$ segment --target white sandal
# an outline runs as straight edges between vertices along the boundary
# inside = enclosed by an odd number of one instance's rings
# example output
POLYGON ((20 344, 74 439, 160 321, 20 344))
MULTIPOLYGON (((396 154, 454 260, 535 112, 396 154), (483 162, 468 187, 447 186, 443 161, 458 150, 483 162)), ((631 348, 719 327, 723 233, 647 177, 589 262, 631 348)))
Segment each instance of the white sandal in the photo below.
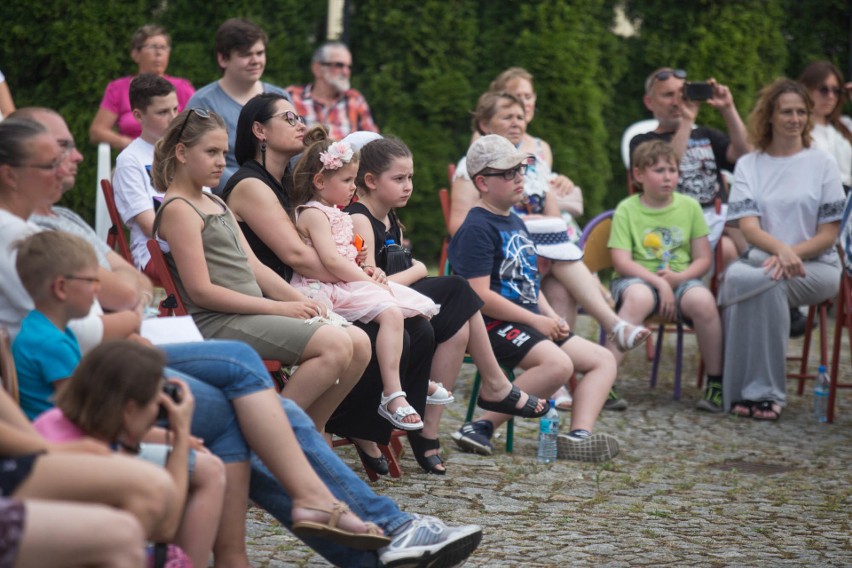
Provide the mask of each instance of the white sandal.
POLYGON ((390 422, 396 428, 409 431, 422 430, 424 425, 421 419, 416 422, 402 422, 408 415, 416 415, 418 414, 412 406, 406 406, 400 407, 391 414, 388 409, 389 403, 395 399, 401 397, 406 397, 405 391, 396 391, 387 396, 381 395, 381 403, 378 409, 378 414, 390 422))
POLYGON ((641 344, 650 337, 651 331, 646 327, 639 325, 634 325, 624 320, 620 320, 613 328, 609 336, 616 345, 620 351, 625 352, 633 349, 641 344), (627 331, 630 325, 633 329, 628 335, 627 331))
POLYGON ((434 384, 438 387, 433 394, 427 396, 426 401, 426 405, 446 405, 455 401, 454 396, 439 382, 430 381, 430 384, 434 384))

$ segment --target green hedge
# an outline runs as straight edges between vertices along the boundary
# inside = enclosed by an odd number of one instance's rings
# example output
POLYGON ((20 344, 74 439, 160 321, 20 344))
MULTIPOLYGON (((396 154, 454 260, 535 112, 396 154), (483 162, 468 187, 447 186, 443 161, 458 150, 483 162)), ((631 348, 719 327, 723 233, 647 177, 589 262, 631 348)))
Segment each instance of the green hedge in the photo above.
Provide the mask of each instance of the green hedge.
MULTIPOLYGON (((477 0, 351 0, 350 35, 355 66, 352 83, 364 92, 383 131, 402 137, 415 154, 415 194, 402 216, 415 243, 418 258, 434 258, 444 231, 436 190, 447 185, 447 164, 456 162, 470 143, 470 113, 479 95, 502 69, 515 65, 526 67, 536 77, 537 113, 530 132, 549 141, 554 151, 555 169, 569 176, 585 190, 587 217, 616 204, 626 191, 619 150, 621 134, 630 123, 649 116, 641 101, 644 77, 660 64, 682 67, 696 80, 712 76, 731 87, 741 115, 748 114, 758 88, 780 74, 796 77, 803 66, 815 58, 828 58, 848 70, 850 8, 846 0, 700 0, 678 3, 662 0, 507 1, 477 0), (640 34, 625 38, 611 33, 617 4, 638 27, 640 34)), ((108 80, 135 71, 128 52, 129 35, 140 25, 153 21, 165 25, 174 39, 169 73, 189 78, 197 88, 220 77, 213 51, 213 34, 222 20, 236 15, 256 19, 270 34, 266 80, 282 86, 310 81, 309 60, 314 47, 324 39, 325 1, 281 0, 271 4, 232 0, 129 1, 120 3, 13 0, 0 5, 4 60, 0 63, 18 105, 42 105, 58 109, 65 116, 86 157, 76 190, 65 197, 65 203, 91 219, 93 211, 95 147, 89 144, 87 131, 108 80)), ((722 127, 718 114, 706 107, 698 118, 702 123, 722 127)))

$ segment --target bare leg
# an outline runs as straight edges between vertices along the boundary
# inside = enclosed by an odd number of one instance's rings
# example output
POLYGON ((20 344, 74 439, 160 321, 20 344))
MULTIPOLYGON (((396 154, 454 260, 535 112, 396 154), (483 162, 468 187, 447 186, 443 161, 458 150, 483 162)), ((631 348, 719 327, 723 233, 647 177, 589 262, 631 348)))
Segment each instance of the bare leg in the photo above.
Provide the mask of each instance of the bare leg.
POLYGON ((58 453, 49 453, 38 458, 28 478, 20 485, 12 496, 19 499, 38 499, 100 503, 121 509, 134 515, 141 525, 148 540, 164 542, 170 541, 174 534, 164 534, 163 523, 174 515, 169 505, 177 501, 177 490, 169 475, 164 469, 136 459, 118 455, 106 457, 86 454, 58 453))
POLYGON ((246 539, 246 517, 250 471, 249 462, 234 462, 225 465, 227 481, 218 533, 214 546, 214 567, 219 568, 250 568, 245 545, 246 539))
MULTIPOLYGON (((233 401, 241 429, 249 445, 281 484, 291 498, 294 520, 324 520, 328 516, 309 509, 329 510, 335 500, 330 491, 313 470, 303 452, 277 397, 271 388, 238 398, 233 401)), ((366 526, 354 515, 350 513, 341 517, 341 526, 345 531, 366 532, 366 526)), ((246 492, 248 476, 241 490, 246 492)))
POLYGON ((101 505, 51 501, 27 500, 25 527, 15 566, 19 567, 38 566, 48 566, 57 568, 85 566, 119 568, 141 568, 146 565, 145 548, 145 535, 137 519, 129 513, 101 505))
MULTIPOLYGON (((379 329, 376 341, 376 353, 383 384, 383 395, 387 396, 402 389, 400 375, 400 360, 403 347, 404 317, 398 308, 389 308, 377 316, 373 321, 379 324, 379 329)), ((405 397, 397 397, 388 403, 387 410, 391 414, 401 407, 411 406, 405 397)), ((402 422, 411 424, 421 422, 421 417, 415 413, 402 418, 402 422)))
POLYGON ((588 313, 598 321, 608 333, 618 323, 619 319, 607 302, 601 295, 599 288, 595 280, 584 263, 580 261, 568 262, 554 262, 550 273, 565 287, 568 292, 584 309, 588 313))
POLYGON ((194 566, 206 566, 216 537, 222 511, 222 502, 226 483, 224 466, 220 460, 211 454, 197 452, 195 466, 190 482, 190 486, 183 516, 176 536, 175 541, 191 558, 194 566))
MULTIPOLYGON (((356 359, 355 341, 359 341, 359 329, 352 333, 349 328, 343 329, 325 325, 314 334, 304 349, 298 370, 294 373, 283 392, 284 396, 293 400, 311 416, 320 431, 323 431, 326 422, 338 405, 349 392, 357 379, 352 377, 356 359), (329 350, 330 344, 336 347, 329 350)), ((361 347, 357 353, 363 355, 361 347)))
POLYGON ((693 287, 684 293, 680 303, 682 313, 693 322, 693 327, 695 331, 700 352, 705 364, 705 369, 708 375, 722 375, 722 358, 723 348, 721 322, 715 300, 709 289, 702 287, 693 287))
POLYGON ((549 274, 541 280, 541 290, 551 307, 559 316, 564 318, 572 329, 576 322, 578 306, 577 302, 568 291, 566 287, 552 274, 549 274))
MULTIPOLYGON (((544 398, 569 380, 574 371, 574 366, 571 358, 552 341, 546 340, 538 343, 527 354, 521 362, 519 366, 526 371, 515 380, 515 384, 528 393, 544 398)), ((491 421, 495 428, 510 419, 510 415, 488 411, 477 419, 491 421)), ((572 338, 569 342, 578 338, 572 338)))
MULTIPOLYGON (((626 288, 622 295, 621 307, 618 314, 618 317, 634 325, 639 325, 653 312, 655 304, 655 298, 652 290, 643 284, 635 284, 626 288)), ((624 358, 625 353, 621 352, 609 336, 606 338, 605 347, 611 352, 615 359, 617 365, 620 365, 624 358)))
POLYGON ((563 345, 562 349, 572 360, 577 371, 583 373, 583 378, 577 384, 574 394, 574 405, 571 420, 571 430, 580 429, 593 431, 595 423, 600 412, 614 383, 617 371, 616 361, 604 347, 580 337, 574 336, 563 345))

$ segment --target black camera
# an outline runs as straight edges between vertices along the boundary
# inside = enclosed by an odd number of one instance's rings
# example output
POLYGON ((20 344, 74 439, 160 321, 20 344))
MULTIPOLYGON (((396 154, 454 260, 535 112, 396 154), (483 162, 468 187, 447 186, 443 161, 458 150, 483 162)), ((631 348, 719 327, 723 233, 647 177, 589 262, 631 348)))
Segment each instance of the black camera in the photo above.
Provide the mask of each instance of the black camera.
POLYGON ((713 86, 706 82, 686 82, 684 85, 684 98, 695 101, 705 101, 713 97, 713 86))
MULTIPOLYGON (((180 389, 179 385, 172 383, 164 383, 162 391, 171 398, 174 402, 180 402, 181 398, 180 389)), ((168 417, 168 410, 161 404, 159 408, 157 419, 159 421, 165 421, 168 417)))

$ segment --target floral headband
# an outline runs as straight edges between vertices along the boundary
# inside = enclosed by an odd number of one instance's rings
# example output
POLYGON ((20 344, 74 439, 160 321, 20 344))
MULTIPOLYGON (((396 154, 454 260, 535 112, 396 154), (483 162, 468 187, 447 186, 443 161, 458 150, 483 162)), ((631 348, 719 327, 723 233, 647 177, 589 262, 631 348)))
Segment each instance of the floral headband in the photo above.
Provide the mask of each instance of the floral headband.
POLYGON ((335 170, 341 168, 344 164, 348 164, 353 158, 354 152, 350 145, 344 141, 332 143, 327 150, 319 154, 319 158, 324 167, 319 171, 328 170, 335 170))

